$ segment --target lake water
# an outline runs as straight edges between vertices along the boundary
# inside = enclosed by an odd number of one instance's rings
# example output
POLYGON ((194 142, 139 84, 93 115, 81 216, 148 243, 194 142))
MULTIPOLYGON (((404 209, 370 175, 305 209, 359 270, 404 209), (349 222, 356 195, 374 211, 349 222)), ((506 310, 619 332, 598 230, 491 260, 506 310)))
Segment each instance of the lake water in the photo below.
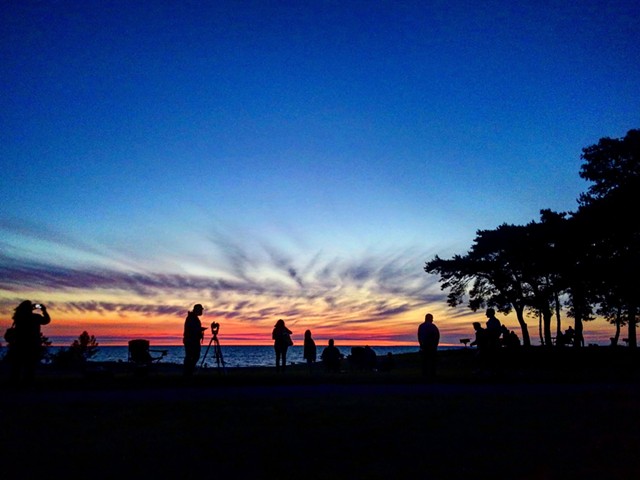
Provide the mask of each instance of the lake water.
MULTIPOLYGON (((222 346, 220 348, 226 367, 242 367, 275 366, 275 355, 273 346, 222 346)), ((97 352, 89 361, 94 362, 128 362, 128 346, 99 346, 97 352)), ((161 350, 167 352, 161 360, 162 363, 182 364, 184 357, 184 346, 161 346, 157 347, 151 346, 151 353, 154 357, 160 355, 157 351, 161 350)), ((390 352, 393 354, 412 353, 418 352, 418 346, 371 346, 379 358, 390 352)), ((294 345, 288 349, 287 364, 304 363, 302 346, 294 345)), ((203 345, 199 365, 200 365, 204 357, 204 364, 209 367, 216 367, 215 353, 213 344, 207 353, 207 345, 203 345)), ((344 346, 340 345, 339 349, 346 358, 351 352, 351 346, 344 346)), ((66 347, 49 347, 48 351, 51 356, 59 350, 66 347)), ((0 347, 0 359, 6 354, 6 347, 0 347)), ((323 349, 325 345, 318 345, 318 360, 323 349)), ((440 347, 440 350, 457 349, 462 347, 440 347)))
MULTIPOLYGON (((271 366, 275 365, 275 356, 273 346, 226 346, 222 345, 220 349, 224 360, 227 367, 238 367, 271 366)), ((126 362, 128 358, 128 348, 124 346, 100 346, 91 361, 100 362, 106 361, 115 362, 126 362)), ((164 363, 182 364, 184 357, 184 346, 169 346, 155 347, 151 346, 151 356, 159 355, 153 350, 163 350, 168 353, 160 360, 164 363)), ((418 352, 417 346, 387 346, 383 347, 372 347, 379 357, 383 356, 390 352, 394 354, 418 352)), ((288 349, 287 364, 303 363, 303 346, 293 346, 288 349)), ((216 366, 214 347, 212 345, 205 359, 205 365, 212 367, 216 366)), ((347 357, 351 352, 351 346, 339 346, 340 351, 347 357)), ((203 345, 201 356, 198 365, 200 365, 207 349, 207 345, 203 345)), ((49 353, 54 353, 61 347, 49 347, 49 353)), ((318 358, 322 352, 323 346, 318 346, 318 358)))

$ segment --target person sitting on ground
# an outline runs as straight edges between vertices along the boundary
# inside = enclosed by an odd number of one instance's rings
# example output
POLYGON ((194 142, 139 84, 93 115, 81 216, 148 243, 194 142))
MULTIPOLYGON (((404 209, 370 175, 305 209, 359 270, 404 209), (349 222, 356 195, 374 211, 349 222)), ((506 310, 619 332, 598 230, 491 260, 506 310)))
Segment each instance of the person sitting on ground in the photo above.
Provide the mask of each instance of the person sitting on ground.
POLYGON ((351 355, 347 356, 350 363, 354 368, 364 370, 375 370, 377 366, 377 355, 373 349, 369 346, 362 347, 360 346, 356 346, 351 348, 351 355))
POLYGON ((570 325, 567 330, 565 332, 563 338, 564 336, 564 341, 565 345, 572 345, 574 344, 575 336, 575 332, 574 330, 570 325))
POLYGON ((516 333, 512 330, 509 332, 507 344, 506 346, 510 348, 516 348, 521 346, 521 343, 519 338, 516 333))
POLYGON ((387 352, 387 355, 381 360, 380 365, 380 371, 387 372, 391 371, 395 366, 395 361, 392 352, 387 352))
POLYGON ((340 369, 340 362, 343 356, 339 350, 335 345, 334 339, 330 339, 327 346, 323 351, 321 357, 324 365, 328 372, 334 373, 338 373, 340 369))
POLYGON ((479 352, 484 350, 484 348, 486 345, 486 330, 481 326, 480 322, 473 322, 473 327, 475 331, 475 340, 470 343, 470 346, 476 346, 479 352))
POLYGON ((369 346, 368 345, 364 347, 365 359, 365 365, 368 370, 375 370, 377 366, 377 355, 373 349, 369 346))

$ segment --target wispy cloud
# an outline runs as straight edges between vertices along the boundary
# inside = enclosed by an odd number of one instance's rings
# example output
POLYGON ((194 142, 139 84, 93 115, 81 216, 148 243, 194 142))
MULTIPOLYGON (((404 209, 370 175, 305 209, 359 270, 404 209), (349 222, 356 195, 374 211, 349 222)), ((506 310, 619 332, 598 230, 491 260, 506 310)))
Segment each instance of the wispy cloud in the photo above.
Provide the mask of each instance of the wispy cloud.
POLYGON ((285 318, 289 322, 316 321, 328 326, 338 326, 346 322, 353 326, 387 320, 402 316, 433 303, 445 304, 445 299, 435 278, 427 275, 422 268, 429 255, 416 248, 399 251, 371 252, 358 256, 343 256, 327 255, 320 251, 296 255, 256 237, 247 241, 244 236, 217 232, 209 238, 217 265, 209 274, 196 274, 156 272, 152 268, 123 269, 119 263, 116 268, 90 266, 68 266, 46 260, 17 258, 0 254, 0 292, 6 292, 0 307, 5 312, 16 305, 9 305, 17 297, 31 292, 39 298, 49 294, 58 311, 79 314, 141 315, 146 317, 183 315, 193 298, 208 304, 207 313, 218 317, 245 323, 270 322, 277 318, 285 318))
MULTIPOLYGON (((222 294, 230 292, 249 297, 228 306, 230 311, 239 312, 252 308, 252 297, 266 296, 276 298, 297 298, 311 300, 323 297, 328 306, 337 307, 338 299, 352 291, 365 290, 370 294, 385 296, 404 296, 420 302, 433 301, 434 282, 423 273, 422 277, 416 272, 403 268, 392 270, 387 264, 380 268, 367 267, 360 262, 338 261, 324 264, 317 275, 309 274, 309 278, 302 278, 292 266, 287 277, 293 280, 294 286, 280 278, 275 270, 273 277, 253 278, 247 273, 240 279, 190 275, 147 272, 126 272, 114 270, 93 268, 74 268, 33 261, 16 262, 12 259, 0 255, 0 290, 15 292, 40 290, 44 292, 69 291, 108 291, 117 292, 124 298, 131 296, 142 299, 151 299, 188 292, 198 292, 210 298, 220 298, 222 294)), ((376 260, 370 257, 367 262, 373 264, 376 260)))

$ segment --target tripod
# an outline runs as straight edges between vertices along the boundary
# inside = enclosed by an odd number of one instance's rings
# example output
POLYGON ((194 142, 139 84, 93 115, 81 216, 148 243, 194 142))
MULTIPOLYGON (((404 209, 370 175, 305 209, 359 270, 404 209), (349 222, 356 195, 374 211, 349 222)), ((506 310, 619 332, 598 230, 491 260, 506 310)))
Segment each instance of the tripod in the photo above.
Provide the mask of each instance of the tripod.
POLYGON ((214 345, 214 351, 216 363, 219 370, 221 366, 223 372, 226 373, 225 363, 217 335, 219 328, 219 324, 214 322, 211 326, 212 332, 212 336, 208 346, 203 357, 201 364, 201 368, 203 367, 206 357, 213 342, 214 345))

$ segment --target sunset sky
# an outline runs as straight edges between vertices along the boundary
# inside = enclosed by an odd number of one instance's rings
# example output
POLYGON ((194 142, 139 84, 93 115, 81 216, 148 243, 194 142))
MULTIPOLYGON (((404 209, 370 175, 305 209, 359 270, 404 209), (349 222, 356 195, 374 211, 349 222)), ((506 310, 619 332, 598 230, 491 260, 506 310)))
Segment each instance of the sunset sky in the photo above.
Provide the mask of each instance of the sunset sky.
MULTIPOLYGON (((204 304, 203 324, 221 322, 220 339, 227 344, 269 343, 273 324, 282 317, 299 343, 308 327, 318 342, 333 337, 343 344, 366 343, 373 345, 415 343, 417 327, 428 311, 433 313, 445 344, 459 344, 459 338, 472 336, 471 321, 484 319, 483 312, 448 308, 437 278, 423 272, 426 260, 468 252, 477 230, 538 220, 540 210, 575 211, 577 196, 590 186, 579 178, 581 149, 605 137, 623 137, 629 129, 640 127, 640 4, 636 1, 396 1, 23 1, 0 2, 0 99, 0 326, 9 326, 14 307, 24 298, 48 304, 53 321, 43 332, 62 345, 86 330, 105 344, 144 336, 154 343, 180 344, 185 313, 196 303, 204 304)), ((606 342, 614 328, 600 319, 586 325, 586 340, 606 342)), ((515 317, 498 317, 520 335, 515 317)), ((537 344, 537 319, 529 319, 533 340, 537 344)))

